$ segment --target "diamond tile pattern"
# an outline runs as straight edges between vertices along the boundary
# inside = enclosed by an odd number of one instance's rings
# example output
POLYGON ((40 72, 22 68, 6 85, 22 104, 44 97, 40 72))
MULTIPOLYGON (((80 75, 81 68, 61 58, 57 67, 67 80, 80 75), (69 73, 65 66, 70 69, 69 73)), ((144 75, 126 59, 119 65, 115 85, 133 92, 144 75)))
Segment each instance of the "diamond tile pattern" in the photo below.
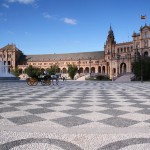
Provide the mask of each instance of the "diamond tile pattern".
POLYGON ((45 121, 60 126, 67 128, 87 126, 85 125, 90 124, 99 124, 103 126, 120 127, 126 127, 135 126, 144 123, 148 126, 150 126, 150 104, 149 100, 150 98, 150 94, 147 89, 150 89, 150 84, 142 84, 139 90, 137 84, 127 83, 121 84, 123 83, 103 82, 80 82, 68 81, 66 82, 59 82, 59 85, 43 86, 39 84, 33 87, 26 84, 26 82, 11 82, 9 83, 1 82, 0 99, 0 118, 1 122, 11 122, 12 124, 19 125, 37 124, 41 124, 45 121))
POLYGON ((25 103, 21 102, 23 103, 19 102, 21 103, 12 103, 8 105, 13 106, 24 106, 31 105, 29 103, 25 103))
POLYGON ((41 121, 44 121, 45 119, 38 117, 34 115, 29 115, 27 116, 23 116, 19 117, 9 118, 8 119, 14 123, 20 125, 30 123, 41 121))
POLYGON ((150 109, 143 109, 138 111, 135 113, 146 114, 150 115, 150 109))
POLYGON ((112 104, 108 104, 110 103, 106 104, 103 104, 100 106, 108 108, 113 108, 120 107, 120 105, 112 104))
POLYGON ((65 110, 61 112, 66 113, 72 115, 77 115, 84 114, 92 112, 90 111, 79 109, 72 109, 68 110, 65 110))
POLYGON ((111 125, 117 127, 127 127, 131 125, 133 125, 140 122, 132 120, 131 119, 127 119, 116 117, 111 117, 113 118, 103 119, 105 120, 101 120, 99 121, 105 124, 111 125))
POLYGON ((67 105, 69 106, 77 108, 88 107, 92 105, 84 104, 69 104, 71 105, 67 105))
POLYGON ((52 110, 45 108, 39 108, 35 109, 30 109, 25 111, 32 113, 33 114, 39 114, 43 113, 54 112, 54 110, 52 110))
POLYGON ((71 127, 80 125, 92 122, 89 120, 74 116, 69 116, 71 117, 57 118, 59 119, 50 120, 56 123, 60 124, 66 127, 71 127))
POLYGON ((4 108, 0 108, 0 113, 7 112, 17 111, 19 109, 12 107, 2 107, 4 108))
POLYGON ((99 112, 101 113, 108 114, 110 115, 117 116, 128 113, 128 111, 123 111, 115 109, 109 109, 105 110, 99 112))
POLYGON ((43 104, 39 104, 39 106, 46 107, 51 107, 60 106, 58 104, 52 103, 47 103, 43 104))

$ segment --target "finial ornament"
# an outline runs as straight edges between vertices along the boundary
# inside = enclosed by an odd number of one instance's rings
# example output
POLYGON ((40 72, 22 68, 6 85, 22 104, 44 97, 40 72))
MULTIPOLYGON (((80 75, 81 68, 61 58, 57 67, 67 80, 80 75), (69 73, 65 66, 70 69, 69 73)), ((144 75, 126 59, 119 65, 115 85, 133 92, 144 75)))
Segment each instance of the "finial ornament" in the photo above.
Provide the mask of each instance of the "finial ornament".
POLYGON ((110 30, 112 30, 111 23, 110 25, 110 30))

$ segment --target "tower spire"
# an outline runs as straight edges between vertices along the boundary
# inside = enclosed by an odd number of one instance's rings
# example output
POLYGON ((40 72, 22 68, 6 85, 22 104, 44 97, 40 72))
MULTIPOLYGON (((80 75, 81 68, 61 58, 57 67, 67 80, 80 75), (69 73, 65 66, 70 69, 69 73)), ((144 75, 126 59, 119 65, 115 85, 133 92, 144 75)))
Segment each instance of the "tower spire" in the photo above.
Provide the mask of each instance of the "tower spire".
POLYGON ((112 44, 115 43, 115 40, 113 31, 111 25, 110 26, 110 27, 107 38, 107 42, 112 44))
POLYGON ((112 30, 111 23, 110 25, 110 30, 112 30))

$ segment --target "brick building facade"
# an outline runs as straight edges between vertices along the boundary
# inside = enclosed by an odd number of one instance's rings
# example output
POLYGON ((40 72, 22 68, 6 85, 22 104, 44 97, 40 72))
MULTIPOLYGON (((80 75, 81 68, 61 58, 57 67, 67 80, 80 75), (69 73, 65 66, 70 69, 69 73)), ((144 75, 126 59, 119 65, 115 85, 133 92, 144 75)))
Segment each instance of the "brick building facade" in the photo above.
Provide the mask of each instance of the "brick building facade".
POLYGON ((4 47, 0 49, 0 61, 3 61, 8 64, 9 68, 9 70, 13 69, 17 67, 21 69, 24 74, 26 68, 30 65, 41 68, 41 69, 45 69, 49 68, 54 65, 58 65, 59 67, 59 73, 66 74, 67 76, 67 72, 68 64, 74 64, 78 66, 79 71, 82 75, 90 73, 94 74, 96 73, 108 75, 110 78, 116 77, 120 75, 125 73, 132 72, 132 62, 136 60, 136 57, 140 55, 143 56, 150 56, 150 26, 145 25, 145 26, 140 28, 139 33, 134 32, 132 36, 133 40, 129 42, 120 43, 116 43, 114 33, 111 27, 110 27, 104 48, 104 51, 88 52, 59 54, 29 55, 25 55, 13 44, 9 44, 4 47))

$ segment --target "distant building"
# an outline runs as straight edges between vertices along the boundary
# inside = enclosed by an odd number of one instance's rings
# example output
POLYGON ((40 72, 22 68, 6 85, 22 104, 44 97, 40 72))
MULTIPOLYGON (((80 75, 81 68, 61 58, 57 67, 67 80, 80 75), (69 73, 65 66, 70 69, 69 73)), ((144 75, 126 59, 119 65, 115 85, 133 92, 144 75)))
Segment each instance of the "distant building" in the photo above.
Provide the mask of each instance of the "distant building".
POLYGON ((89 52, 58 54, 29 55, 25 55, 13 44, 9 44, 4 47, 0 49, 0 61, 4 61, 5 63, 7 62, 9 66, 9 70, 13 69, 17 67, 21 69, 24 74, 26 68, 30 65, 41 68, 41 69, 45 69, 49 68, 54 65, 58 65, 60 67, 59 68, 58 72, 67 75, 68 64, 74 64, 78 67, 80 74, 89 74, 87 73, 96 74, 101 74, 108 75, 111 79, 125 73, 132 72, 132 62, 135 61, 138 55, 146 56, 150 56, 150 26, 145 25, 145 26, 140 28, 140 32, 136 33, 134 32, 132 36, 133 40, 131 42, 117 43, 116 43, 113 31, 111 27, 110 27, 104 48, 104 51, 89 52))
POLYGON ((23 55, 22 51, 17 48, 14 44, 7 44, 9 45, 4 46, 6 47, 0 48, 0 61, 3 61, 5 65, 7 63, 9 70, 10 73, 10 70, 15 68, 19 65, 19 61, 20 61, 22 55, 23 55))

